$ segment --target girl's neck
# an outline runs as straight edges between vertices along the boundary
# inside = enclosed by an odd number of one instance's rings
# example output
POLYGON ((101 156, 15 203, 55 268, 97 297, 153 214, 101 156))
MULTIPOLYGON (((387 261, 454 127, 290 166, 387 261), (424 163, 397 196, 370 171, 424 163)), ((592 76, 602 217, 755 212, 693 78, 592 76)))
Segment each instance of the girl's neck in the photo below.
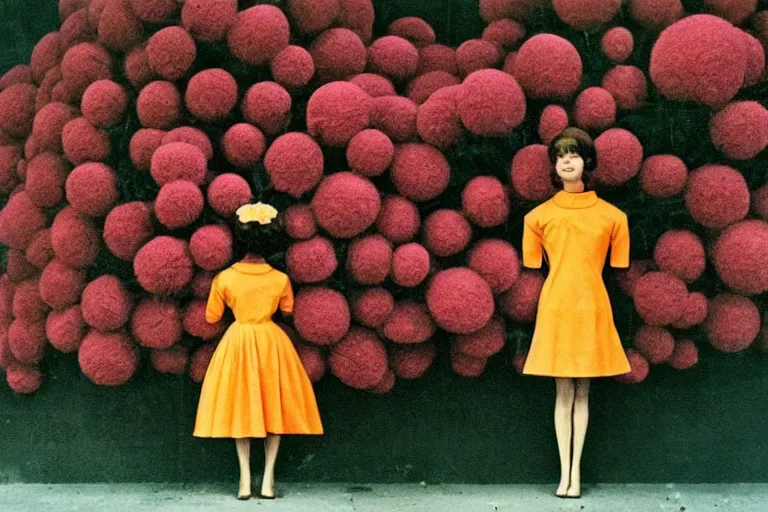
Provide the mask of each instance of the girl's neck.
POLYGON ((265 260, 262 256, 249 253, 248 252, 241 260, 241 262, 248 263, 263 263, 266 261, 265 260))
POLYGON ((579 180, 578 182, 563 182, 563 191, 570 193, 580 193, 585 191, 585 186, 583 181, 579 180))

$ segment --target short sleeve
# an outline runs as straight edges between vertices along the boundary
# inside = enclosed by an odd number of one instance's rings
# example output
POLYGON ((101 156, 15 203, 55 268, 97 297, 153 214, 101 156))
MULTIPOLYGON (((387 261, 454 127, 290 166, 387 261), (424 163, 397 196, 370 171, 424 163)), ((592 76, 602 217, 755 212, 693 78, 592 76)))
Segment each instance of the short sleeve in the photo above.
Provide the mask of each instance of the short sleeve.
POLYGON ((611 247, 610 266, 614 268, 628 268, 630 264, 630 243, 628 221, 626 214, 622 213, 614 224, 611 237, 611 247))
POLYGON ((225 302, 225 291, 222 283, 221 274, 218 274, 213 280, 207 303, 205 315, 206 322, 212 324, 218 322, 222 317, 224 313, 226 305, 225 302))
POLYGON ((285 314, 290 314, 293 312, 294 302, 294 297, 291 284, 290 279, 286 279, 286 284, 284 289, 281 295, 279 305, 280 310, 285 314))
POLYGON ((523 266, 529 268, 541 268, 542 264, 543 250, 543 243, 540 229, 529 215, 526 215, 524 219, 524 225, 522 245, 523 266))

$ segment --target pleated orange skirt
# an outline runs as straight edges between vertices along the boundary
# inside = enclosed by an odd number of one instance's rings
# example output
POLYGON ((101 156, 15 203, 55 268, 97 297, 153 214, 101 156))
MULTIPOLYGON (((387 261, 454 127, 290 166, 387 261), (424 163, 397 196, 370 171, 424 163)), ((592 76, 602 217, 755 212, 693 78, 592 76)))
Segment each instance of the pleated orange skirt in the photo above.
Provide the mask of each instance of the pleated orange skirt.
POLYGON ((236 438, 262 438, 268 434, 322 434, 323 430, 312 385, 293 345, 283 330, 272 321, 260 323, 246 323, 234 322, 226 331, 212 357, 203 382, 193 435, 197 437, 236 438))

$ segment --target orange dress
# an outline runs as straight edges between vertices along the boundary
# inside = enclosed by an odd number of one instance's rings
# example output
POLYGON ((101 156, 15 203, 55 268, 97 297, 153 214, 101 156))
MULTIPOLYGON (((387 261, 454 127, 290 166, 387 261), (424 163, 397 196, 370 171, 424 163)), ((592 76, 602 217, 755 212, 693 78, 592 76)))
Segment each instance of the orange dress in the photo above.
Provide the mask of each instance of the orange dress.
POLYGON ((594 191, 575 193, 560 191, 552 198, 529 212, 524 218, 523 249, 523 266, 530 268, 540 268, 543 256, 548 258, 550 270, 540 294, 534 334, 524 368, 524 374, 569 378, 586 378, 619 375, 631 370, 614 323, 609 297, 601 276, 609 246, 611 250, 610 265, 616 268, 629 267, 629 234, 627 217, 621 210, 599 198, 594 191))
POLYGON ((268 434, 322 434, 323 430, 311 382, 291 341, 282 329, 271 319, 278 307, 285 313, 293 312, 293 294, 288 276, 265 263, 237 263, 216 275, 212 285, 206 309, 206 322, 213 323, 220 320, 227 306, 232 309, 236 320, 223 335, 212 357, 203 382, 193 435, 197 437, 262 438, 268 434))

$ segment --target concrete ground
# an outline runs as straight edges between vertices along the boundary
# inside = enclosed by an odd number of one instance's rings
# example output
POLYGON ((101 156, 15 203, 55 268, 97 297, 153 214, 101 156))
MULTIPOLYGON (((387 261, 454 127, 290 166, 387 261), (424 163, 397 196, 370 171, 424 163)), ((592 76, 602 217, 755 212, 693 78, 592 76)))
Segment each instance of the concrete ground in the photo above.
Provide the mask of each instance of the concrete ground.
POLYGON ((559 499, 553 496, 554 485, 398 485, 283 484, 278 487, 279 498, 273 501, 260 500, 238 501, 233 497, 237 487, 222 485, 143 484, 78 484, 74 485, 0 484, 0 511, 26 512, 55 511, 101 511, 114 512, 232 510, 339 512, 384 512, 407 511, 432 512, 517 511, 652 512, 768 511, 768 484, 683 484, 619 484, 587 486, 581 499, 559 499))

